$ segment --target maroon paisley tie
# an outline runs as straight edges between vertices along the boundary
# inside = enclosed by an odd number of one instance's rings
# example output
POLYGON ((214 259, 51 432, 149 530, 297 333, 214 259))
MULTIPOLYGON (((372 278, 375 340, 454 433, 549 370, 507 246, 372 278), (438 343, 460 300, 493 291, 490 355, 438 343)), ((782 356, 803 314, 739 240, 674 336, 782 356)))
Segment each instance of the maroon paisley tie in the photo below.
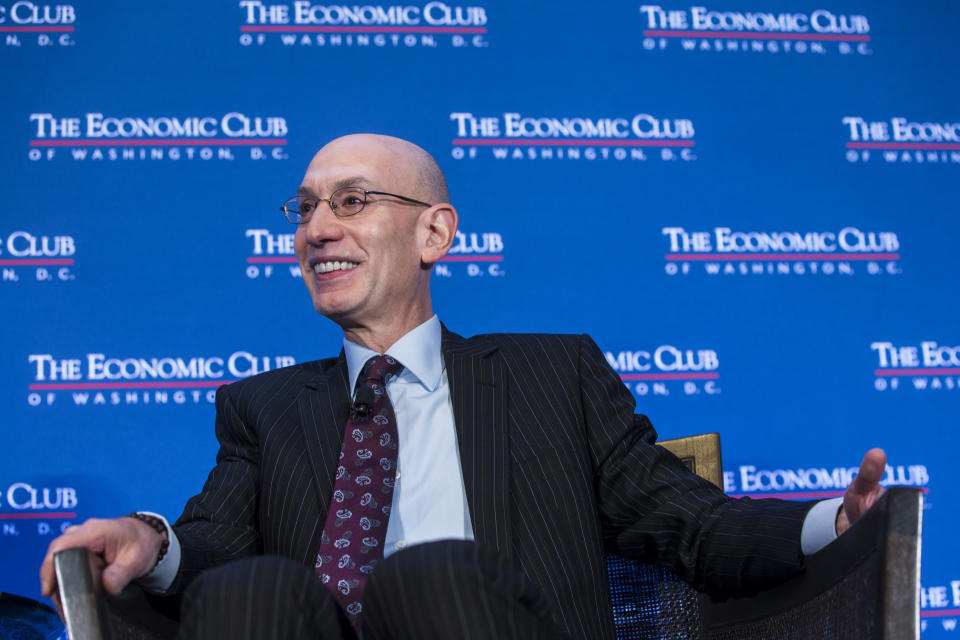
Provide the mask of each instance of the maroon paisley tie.
POLYGON ((391 356, 378 355, 368 360, 361 374, 362 384, 371 391, 357 391, 358 402, 347 421, 335 484, 314 570, 349 616, 351 622, 359 635, 364 589, 367 577, 383 555, 387 524, 391 508, 397 464, 398 436, 395 413, 386 391, 386 384, 390 377, 398 375, 404 367, 391 356), (370 407, 363 406, 359 400, 362 394, 373 399, 370 407))

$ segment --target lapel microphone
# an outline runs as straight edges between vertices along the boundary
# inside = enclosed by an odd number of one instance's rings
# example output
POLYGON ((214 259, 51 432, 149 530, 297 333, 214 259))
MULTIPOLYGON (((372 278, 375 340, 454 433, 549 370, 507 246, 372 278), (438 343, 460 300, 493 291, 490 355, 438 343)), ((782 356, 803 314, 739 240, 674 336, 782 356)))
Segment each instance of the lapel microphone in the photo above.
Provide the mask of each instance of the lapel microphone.
POLYGON ((352 416, 356 419, 363 420, 369 415, 371 411, 376 398, 373 390, 369 387, 362 385, 356 392, 355 398, 351 410, 352 416))

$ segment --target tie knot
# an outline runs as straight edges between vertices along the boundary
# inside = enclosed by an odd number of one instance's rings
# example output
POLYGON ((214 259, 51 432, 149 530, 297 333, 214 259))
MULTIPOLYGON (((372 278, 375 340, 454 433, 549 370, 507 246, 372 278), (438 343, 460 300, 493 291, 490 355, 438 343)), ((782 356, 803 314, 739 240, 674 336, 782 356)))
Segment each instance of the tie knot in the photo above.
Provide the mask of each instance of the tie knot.
POLYGON ((361 377, 365 382, 370 381, 385 384, 387 376, 396 376, 402 371, 403 365, 391 356, 387 355, 379 355, 370 358, 365 365, 363 374, 361 377))

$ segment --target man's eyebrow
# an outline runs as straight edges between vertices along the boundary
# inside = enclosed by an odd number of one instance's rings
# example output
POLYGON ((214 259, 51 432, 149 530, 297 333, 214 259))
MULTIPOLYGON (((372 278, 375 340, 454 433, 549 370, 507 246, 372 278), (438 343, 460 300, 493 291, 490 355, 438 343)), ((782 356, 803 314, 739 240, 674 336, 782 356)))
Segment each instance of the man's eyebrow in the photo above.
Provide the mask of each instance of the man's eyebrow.
POLYGON ((367 179, 361 176, 353 176, 336 181, 333 185, 333 191, 348 187, 368 187, 373 184, 367 179))
MULTIPOLYGON (((365 177, 359 176, 353 176, 341 179, 333 183, 331 193, 340 189, 351 187, 369 188, 373 183, 365 177)), ((313 190, 305 186, 301 185, 297 190, 297 195, 312 196, 317 197, 313 190)), ((326 194, 328 197, 330 194, 326 194)))

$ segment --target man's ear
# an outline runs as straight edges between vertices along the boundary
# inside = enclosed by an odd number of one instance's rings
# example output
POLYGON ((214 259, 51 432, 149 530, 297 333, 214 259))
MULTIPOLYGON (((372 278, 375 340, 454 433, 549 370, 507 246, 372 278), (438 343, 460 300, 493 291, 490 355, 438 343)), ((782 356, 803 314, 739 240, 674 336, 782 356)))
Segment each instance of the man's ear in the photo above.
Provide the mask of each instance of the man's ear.
POLYGON ((458 225, 458 214, 452 205, 445 203, 432 206, 421 214, 421 230, 425 236, 425 240, 422 246, 421 255, 421 262, 427 266, 431 266, 445 256, 453 244, 458 225))

